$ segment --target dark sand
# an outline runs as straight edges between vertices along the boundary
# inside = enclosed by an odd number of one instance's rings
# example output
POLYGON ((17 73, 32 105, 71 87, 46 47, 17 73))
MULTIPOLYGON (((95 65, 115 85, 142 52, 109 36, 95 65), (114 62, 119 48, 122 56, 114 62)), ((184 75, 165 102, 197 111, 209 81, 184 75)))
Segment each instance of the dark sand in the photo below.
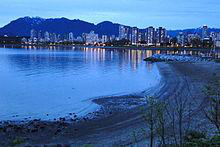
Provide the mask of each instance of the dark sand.
POLYGON ((92 100, 101 106, 101 110, 87 115, 89 116, 80 119, 74 114, 70 114, 71 120, 67 120, 63 118, 50 122, 35 120, 29 122, 18 124, 11 122, 5 122, 0 124, 0 146, 8 146, 16 139, 22 140, 25 142, 21 146, 30 145, 49 145, 64 144, 80 145, 91 144, 95 146, 108 146, 117 145, 115 146, 123 145, 127 145, 134 141, 134 132, 135 132, 137 140, 141 142, 145 139, 143 130, 146 126, 142 117, 142 113, 141 108, 144 102, 143 95, 154 96, 162 100, 172 101, 176 96, 181 97, 189 96, 192 102, 192 114, 194 119, 192 128, 196 128, 202 130, 209 129, 210 125, 203 122, 201 111, 201 107, 203 107, 204 101, 204 97, 202 93, 203 86, 207 83, 213 73, 220 73, 220 65, 215 63, 178 63, 173 62, 169 63, 155 63, 158 65, 162 78, 160 84, 145 92, 139 94, 114 97, 108 97, 92 100))

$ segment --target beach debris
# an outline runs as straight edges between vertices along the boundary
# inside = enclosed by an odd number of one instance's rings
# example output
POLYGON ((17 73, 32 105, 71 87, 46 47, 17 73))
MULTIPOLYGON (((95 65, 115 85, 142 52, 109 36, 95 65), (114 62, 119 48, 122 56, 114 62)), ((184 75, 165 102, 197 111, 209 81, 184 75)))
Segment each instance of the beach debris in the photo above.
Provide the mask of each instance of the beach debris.
POLYGON ((188 55, 178 55, 162 54, 155 54, 150 57, 144 59, 144 61, 155 62, 167 62, 171 61, 186 62, 200 62, 204 61, 209 62, 214 60, 210 57, 203 57, 188 55))

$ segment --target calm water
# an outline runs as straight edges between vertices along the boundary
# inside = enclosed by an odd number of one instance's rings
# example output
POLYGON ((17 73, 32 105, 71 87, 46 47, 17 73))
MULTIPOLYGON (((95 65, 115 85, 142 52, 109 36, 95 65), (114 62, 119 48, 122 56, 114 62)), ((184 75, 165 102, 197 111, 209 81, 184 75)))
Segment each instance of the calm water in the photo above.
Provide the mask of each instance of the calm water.
POLYGON ((48 119, 57 118, 61 116, 66 116, 70 113, 77 113, 81 115, 88 113, 91 109, 95 109, 99 108, 95 104, 91 103, 91 98, 109 95, 119 95, 142 91, 158 83, 160 78, 159 72, 156 65, 144 62, 143 58, 151 55, 153 53, 149 51, 127 50, 107 50, 95 48, 71 48, 59 50, 53 49, 18 49, 0 48, 0 120, 19 120, 31 117, 31 119, 36 118, 48 119))

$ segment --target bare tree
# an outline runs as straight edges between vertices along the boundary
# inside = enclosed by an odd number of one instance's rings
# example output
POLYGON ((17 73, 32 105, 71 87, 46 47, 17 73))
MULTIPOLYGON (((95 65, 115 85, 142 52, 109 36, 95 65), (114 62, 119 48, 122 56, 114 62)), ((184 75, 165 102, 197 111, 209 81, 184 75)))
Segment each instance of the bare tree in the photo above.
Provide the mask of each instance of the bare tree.
POLYGON ((206 117, 216 128, 218 131, 219 134, 220 132, 220 78, 215 74, 213 74, 213 76, 209 82, 205 87, 204 94, 205 92, 207 102, 206 105, 206 106, 203 110, 206 117))
POLYGON ((191 107, 193 98, 191 96, 190 88, 188 82, 190 81, 188 81, 186 76, 183 77, 185 77, 183 82, 185 82, 185 83, 184 87, 179 86, 174 93, 167 101, 166 109, 167 117, 167 121, 169 121, 171 130, 172 130, 172 136, 174 140, 175 145, 178 146, 183 146, 184 135, 188 127, 189 128, 190 127, 191 117, 191 107))
POLYGON ((175 145, 177 146, 178 144, 176 130, 176 122, 175 115, 176 117, 175 113, 176 112, 172 110, 175 109, 171 107, 173 107, 169 102, 167 106, 168 107, 165 107, 168 117, 167 119, 170 123, 172 133, 171 131, 171 133, 174 140, 175 145))
POLYGON ((155 106, 156 104, 156 100, 152 97, 147 97, 146 100, 147 104, 145 109, 146 109, 146 111, 144 110, 143 116, 145 121, 146 121, 148 127, 150 131, 150 147, 153 147, 154 145, 154 136, 155 138, 154 134, 156 126, 156 122, 155 124, 156 118, 155 120, 156 116, 156 110, 155 106))
POLYGON ((165 114, 165 110, 166 104, 165 102, 158 102, 155 107, 156 107, 156 113, 158 126, 157 124, 157 132, 161 139, 161 141, 162 145, 166 145, 166 140, 165 142, 166 135, 165 128, 166 130, 166 125, 165 121, 166 123, 165 116, 166 118, 165 114))

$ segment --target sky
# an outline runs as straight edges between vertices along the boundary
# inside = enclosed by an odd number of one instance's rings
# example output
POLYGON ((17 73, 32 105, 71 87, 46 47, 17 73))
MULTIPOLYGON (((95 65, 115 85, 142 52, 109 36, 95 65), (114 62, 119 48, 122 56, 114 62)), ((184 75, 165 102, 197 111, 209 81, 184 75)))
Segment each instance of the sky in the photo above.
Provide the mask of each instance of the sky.
POLYGON ((220 28, 220 0, 0 0, 0 27, 1 27, 18 18, 28 16, 32 17, 53 18, 65 17, 71 19, 78 19, 86 21, 97 24, 103 21, 111 21, 115 23, 119 23, 125 25, 136 26, 140 28, 145 28, 149 26, 153 26, 158 27, 160 26, 165 27, 168 29, 176 29, 197 28, 203 25, 208 25, 209 27, 220 28))

